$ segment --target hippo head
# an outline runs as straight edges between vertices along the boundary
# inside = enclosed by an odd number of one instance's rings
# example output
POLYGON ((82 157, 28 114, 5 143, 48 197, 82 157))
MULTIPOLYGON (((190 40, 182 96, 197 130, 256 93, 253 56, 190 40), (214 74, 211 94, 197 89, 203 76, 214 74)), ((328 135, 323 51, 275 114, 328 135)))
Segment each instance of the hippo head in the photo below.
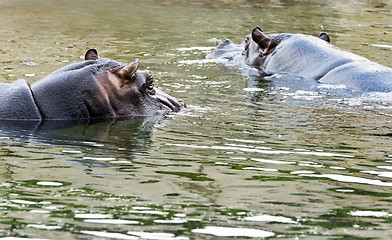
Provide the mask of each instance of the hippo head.
POLYGON ((181 110, 184 105, 182 101, 168 95, 154 86, 154 80, 150 71, 138 71, 140 61, 136 60, 127 65, 124 65, 112 60, 98 58, 98 52, 94 49, 89 49, 85 55, 85 61, 69 65, 58 70, 38 81, 31 86, 32 91, 37 104, 44 118, 49 119, 101 118, 115 118, 141 116, 150 116, 158 113, 177 112, 181 110))
MULTIPOLYGON (((245 62, 249 65, 258 68, 262 70, 268 58, 275 50, 279 44, 284 40, 292 36, 294 34, 285 34, 287 33, 265 35, 259 27, 255 27, 252 31, 252 33, 246 37, 245 49, 244 50, 243 55, 245 55, 245 62)), ((330 42, 329 36, 325 33, 321 33, 319 36, 320 39, 330 42)))
MULTIPOLYGON (((178 112, 183 106, 182 102, 154 87, 154 80, 150 71, 142 71, 138 70, 139 64, 139 60, 138 59, 127 65, 118 64, 117 66, 111 66, 105 71, 96 72, 95 77, 98 83, 102 86, 108 97, 117 117, 136 115, 151 115, 159 111, 168 112, 178 112)), ((85 57, 86 61, 91 60, 95 61, 99 59, 96 49, 91 49, 86 52, 85 57)))

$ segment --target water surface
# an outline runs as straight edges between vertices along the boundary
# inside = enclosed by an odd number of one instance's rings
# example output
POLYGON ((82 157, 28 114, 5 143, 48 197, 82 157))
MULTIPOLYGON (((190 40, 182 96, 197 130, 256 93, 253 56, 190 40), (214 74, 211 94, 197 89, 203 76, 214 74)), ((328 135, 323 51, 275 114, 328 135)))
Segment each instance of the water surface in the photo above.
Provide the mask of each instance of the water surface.
POLYGON ((141 63, 140 68, 152 71, 160 89, 187 102, 189 108, 178 114, 154 118, 99 123, 55 130, 53 125, 2 127, 0 134, 0 237, 51 239, 237 239, 259 238, 282 239, 387 239, 391 237, 392 203, 391 94, 361 94, 348 91, 344 86, 319 85, 300 79, 294 84, 281 76, 263 78, 249 77, 232 68, 225 68, 205 57, 218 41, 228 38, 240 44, 255 26, 260 26, 266 33, 295 32, 316 35, 323 31, 330 34, 333 44, 390 67, 392 46, 391 3, 387 1, 281 1, 121 1, 50 1, 0 0, 0 81, 9 83, 22 77, 32 83, 61 67, 80 60, 87 48, 96 48, 102 57, 128 63, 139 57, 141 63))

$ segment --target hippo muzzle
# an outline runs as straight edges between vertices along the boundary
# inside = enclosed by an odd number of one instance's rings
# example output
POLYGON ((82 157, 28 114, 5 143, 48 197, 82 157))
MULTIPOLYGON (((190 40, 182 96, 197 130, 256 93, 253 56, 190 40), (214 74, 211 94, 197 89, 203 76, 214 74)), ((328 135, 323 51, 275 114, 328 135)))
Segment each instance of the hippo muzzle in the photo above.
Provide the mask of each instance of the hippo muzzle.
POLYGON ((166 112, 179 112, 185 105, 183 101, 175 98, 169 95, 158 89, 156 89, 156 96, 159 101, 159 102, 161 105, 161 109, 162 109, 166 112))

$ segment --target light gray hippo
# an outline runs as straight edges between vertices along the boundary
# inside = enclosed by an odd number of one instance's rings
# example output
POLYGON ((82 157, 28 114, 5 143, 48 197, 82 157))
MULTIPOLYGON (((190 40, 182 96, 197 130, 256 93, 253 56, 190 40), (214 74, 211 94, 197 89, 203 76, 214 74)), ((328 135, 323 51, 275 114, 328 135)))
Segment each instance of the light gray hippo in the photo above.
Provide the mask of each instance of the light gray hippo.
POLYGON ((245 63, 256 68, 265 73, 283 73, 295 75, 309 79, 314 79, 322 83, 337 84, 342 84, 354 90, 364 92, 392 92, 392 69, 378 64, 358 55, 342 50, 330 44, 330 38, 326 33, 322 33, 317 37, 300 34, 285 34, 287 33, 265 35, 259 27, 255 27, 252 32, 247 38, 243 55, 245 56, 245 63))
POLYGON ((185 104, 175 98, 154 87, 154 81, 150 71, 138 71, 139 62, 136 60, 128 65, 123 65, 115 61, 107 59, 99 59, 96 49, 89 49, 85 55, 85 61, 68 65, 48 75, 30 86, 25 80, 18 80, 11 84, 0 84, 0 119, 5 120, 63 120, 86 119, 121 118, 140 116, 150 116, 158 113, 179 112, 185 104))

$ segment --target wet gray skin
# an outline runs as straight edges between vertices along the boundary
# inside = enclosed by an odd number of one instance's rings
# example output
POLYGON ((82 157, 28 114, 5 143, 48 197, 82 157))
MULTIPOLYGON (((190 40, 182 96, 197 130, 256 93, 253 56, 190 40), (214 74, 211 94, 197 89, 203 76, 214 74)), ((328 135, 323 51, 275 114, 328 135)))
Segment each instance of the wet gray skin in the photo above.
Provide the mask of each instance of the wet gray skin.
POLYGON ((243 51, 243 46, 241 45, 237 45, 233 44, 231 40, 227 39, 219 43, 211 54, 211 58, 225 58, 229 60, 233 60, 233 58, 243 51))
POLYGON ((388 92, 392 91, 392 69, 371 61, 365 58, 338 48, 329 43, 330 39, 326 33, 322 33, 317 37, 300 34, 285 34, 287 33, 265 35, 259 27, 255 27, 252 32, 247 38, 244 51, 245 63, 267 73, 284 73, 291 74, 310 79, 315 79, 322 83, 343 84, 357 91, 370 92, 374 91, 379 92, 388 92))
POLYGON ((234 44, 231 40, 227 39, 218 43, 218 44, 211 53, 207 55, 207 58, 217 59, 222 60, 219 65, 226 70, 237 72, 246 76, 259 77, 263 76, 266 74, 257 70, 253 67, 246 64, 244 56, 244 51, 245 41, 240 44, 234 44))
POLYGON ((3 93, 0 98, 0 119, 19 119, 40 120, 54 119, 59 120, 82 119, 119 118, 146 116, 180 111, 184 106, 183 102, 155 88, 152 74, 148 71, 138 71, 139 61, 135 60, 128 65, 123 65, 115 61, 107 59, 99 59, 96 49, 89 49, 85 55, 85 61, 69 65, 53 72, 30 86, 23 80, 19 80, 11 84, 0 84, 0 89, 3 93))

